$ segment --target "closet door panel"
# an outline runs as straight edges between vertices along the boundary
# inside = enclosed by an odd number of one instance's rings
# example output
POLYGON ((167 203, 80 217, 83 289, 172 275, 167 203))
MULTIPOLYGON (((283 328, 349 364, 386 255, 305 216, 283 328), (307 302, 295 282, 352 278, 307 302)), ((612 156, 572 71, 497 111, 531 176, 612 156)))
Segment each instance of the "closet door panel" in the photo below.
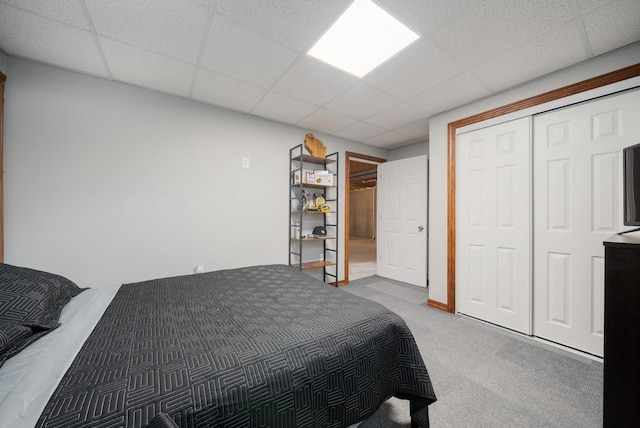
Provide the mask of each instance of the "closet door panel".
POLYGON ((538 115, 534 117, 534 288, 534 335, 599 356, 603 354, 603 263, 604 250, 602 242, 612 234, 623 230, 622 213, 622 149, 640 141, 640 91, 635 90, 538 115))
POLYGON ((531 282, 530 277, 531 186, 530 177, 530 118, 524 118, 461 134, 457 138, 456 182, 457 186, 457 232, 456 257, 457 307, 459 312, 530 335, 531 282))

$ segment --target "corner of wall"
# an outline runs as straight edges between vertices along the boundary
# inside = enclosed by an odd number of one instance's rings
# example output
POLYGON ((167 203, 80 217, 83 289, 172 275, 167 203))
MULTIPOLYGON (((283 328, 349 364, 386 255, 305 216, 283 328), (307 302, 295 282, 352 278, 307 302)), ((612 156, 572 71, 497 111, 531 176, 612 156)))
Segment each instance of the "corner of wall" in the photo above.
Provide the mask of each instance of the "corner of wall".
POLYGON ((7 58, 5 54, 0 50, 0 72, 1 72, 6 75, 7 63, 7 58))
POLYGON ((428 156, 428 146, 429 148, 428 140, 423 140, 411 144, 390 149, 388 158, 390 161, 403 159, 417 156, 426 155, 428 156))

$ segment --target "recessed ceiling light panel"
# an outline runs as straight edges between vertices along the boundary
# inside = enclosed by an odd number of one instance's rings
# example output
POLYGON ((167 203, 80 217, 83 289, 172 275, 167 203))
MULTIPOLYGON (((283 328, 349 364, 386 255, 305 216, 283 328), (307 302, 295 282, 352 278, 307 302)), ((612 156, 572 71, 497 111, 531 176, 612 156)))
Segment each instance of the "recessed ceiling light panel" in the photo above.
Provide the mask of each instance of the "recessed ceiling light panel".
POLYGON ((360 78, 420 37, 370 0, 355 0, 352 4, 315 45, 311 49, 308 54, 327 63, 357 76, 360 78))

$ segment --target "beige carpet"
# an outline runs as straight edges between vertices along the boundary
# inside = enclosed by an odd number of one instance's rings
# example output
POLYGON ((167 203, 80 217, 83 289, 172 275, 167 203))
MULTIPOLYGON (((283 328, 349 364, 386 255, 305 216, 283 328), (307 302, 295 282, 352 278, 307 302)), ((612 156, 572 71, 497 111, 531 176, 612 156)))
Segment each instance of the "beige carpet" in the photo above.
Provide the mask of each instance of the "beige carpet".
POLYGON ((376 240, 364 238, 350 238, 349 243, 349 281, 351 281, 371 276, 376 274, 376 240))

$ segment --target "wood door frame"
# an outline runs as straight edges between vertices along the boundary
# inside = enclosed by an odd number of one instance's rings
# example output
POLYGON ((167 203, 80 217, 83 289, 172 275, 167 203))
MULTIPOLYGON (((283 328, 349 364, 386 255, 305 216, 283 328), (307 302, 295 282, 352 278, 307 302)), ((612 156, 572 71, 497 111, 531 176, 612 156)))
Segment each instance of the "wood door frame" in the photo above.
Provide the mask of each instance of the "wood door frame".
POLYGON ((427 305, 450 312, 455 314, 456 259, 455 255, 456 249, 456 194, 455 190, 456 156, 455 146, 456 142, 456 131, 462 127, 522 110, 615 83, 632 78, 640 76, 640 63, 633 65, 553 90, 531 97, 492 109, 448 123, 447 134, 447 301, 443 303, 429 299, 427 305))
POLYGON ((350 160, 356 161, 359 159, 378 163, 379 164, 387 162, 387 159, 380 158, 368 155, 361 154, 353 152, 345 151, 345 213, 344 220, 345 224, 344 231, 345 229, 344 248, 344 280, 339 283, 339 285, 345 285, 349 283, 349 244, 350 198, 349 186, 350 180, 350 160))
POLYGON ((6 76, 4 73, 0 72, 0 262, 4 262, 4 228, 3 203, 4 199, 3 192, 3 175, 4 171, 3 166, 3 141, 4 95, 4 91, 6 76))

